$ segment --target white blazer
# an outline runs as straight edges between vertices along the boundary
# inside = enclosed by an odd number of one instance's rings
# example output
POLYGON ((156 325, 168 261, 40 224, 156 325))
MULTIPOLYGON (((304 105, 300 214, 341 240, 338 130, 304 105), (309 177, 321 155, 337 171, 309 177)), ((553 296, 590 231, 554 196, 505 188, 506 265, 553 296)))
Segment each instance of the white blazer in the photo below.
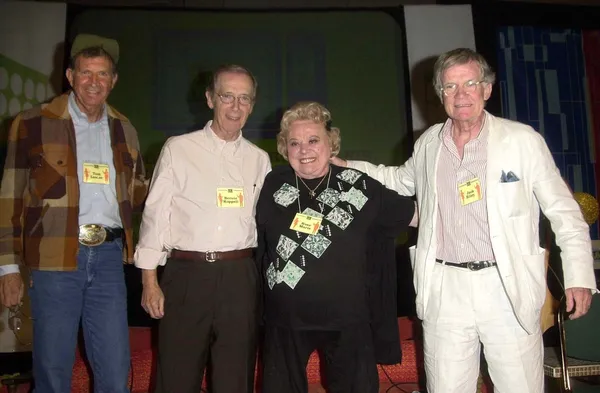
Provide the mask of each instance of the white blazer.
MULTIPOLYGON (((562 254, 565 288, 580 287, 596 290, 589 227, 583 219, 580 209, 564 181, 542 136, 527 125, 493 116, 486 111, 486 123, 489 128, 487 168, 486 201, 492 247, 502 280, 519 322, 530 334, 539 330, 539 314, 545 299, 546 277, 544 258, 544 249, 539 247, 539 220, 540 208, 550 221, 562 254), (514 182, 500 183, 502 170, 506 173, 512 171, 521 180, 514 182)), ((437 251, 436 234, 438 200, 436 182, 438 160, 442 145, 442 123, 431 127, 416 141, 413 154, 401 167, 376 166, 365 162, 350 161, 349 166, 365 172, 402 195, 416 195, 419 215, 418 238, 416 248, 411 249, 411 261, 413 265, 417 315, 421 319, 426 318, 428 303, 437 300, 430 298, 430 284, 437 251)))

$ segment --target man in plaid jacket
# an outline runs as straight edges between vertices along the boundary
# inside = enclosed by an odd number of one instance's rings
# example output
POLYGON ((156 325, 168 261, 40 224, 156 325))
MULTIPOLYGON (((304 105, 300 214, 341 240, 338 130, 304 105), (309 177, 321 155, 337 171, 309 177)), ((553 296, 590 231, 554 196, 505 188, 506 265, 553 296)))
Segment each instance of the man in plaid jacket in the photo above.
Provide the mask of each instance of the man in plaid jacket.
POLYGON ((31 271, 30 294, 33 324, 33 371, 37 393, 70 391, 71 375, 79 326, 81 321, 88 356, 94 373, 95 392, 126 392, 129 363, 126 292, 122 262, 132 263, 133 257, 132 214, 135 206, 141 205, 146 194, 147 184, 136 131, 127 118, 105 103, 118 78, 116 71, 119 49, 117 41, 93 35, 81 34, 73 41, 70 64, 65 74, 73 90, 47 103, 19 113, 9 131, 7 157, 0 192, 0 303, 16 312, 22 300, 23 284, 18 268, 22 265, 31 271))

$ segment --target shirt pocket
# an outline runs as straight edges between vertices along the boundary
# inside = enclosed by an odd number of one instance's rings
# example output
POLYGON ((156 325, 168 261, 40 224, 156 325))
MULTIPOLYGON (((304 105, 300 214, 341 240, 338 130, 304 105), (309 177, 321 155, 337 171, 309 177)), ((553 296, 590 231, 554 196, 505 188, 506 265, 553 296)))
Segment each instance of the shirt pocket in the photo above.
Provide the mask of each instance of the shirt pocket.
POLYGON ((41 152, 30 157, 30 181, 32 194, 41 199, 59 199, 65 196, 66 192, 67 156, 68 149, 55 149, 45 149, 41 152))

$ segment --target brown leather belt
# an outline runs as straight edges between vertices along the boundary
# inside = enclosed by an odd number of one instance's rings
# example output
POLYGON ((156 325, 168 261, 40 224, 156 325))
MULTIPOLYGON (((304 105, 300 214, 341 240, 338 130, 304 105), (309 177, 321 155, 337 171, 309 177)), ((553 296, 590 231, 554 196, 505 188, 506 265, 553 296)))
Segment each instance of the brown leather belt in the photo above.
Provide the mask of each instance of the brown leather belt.
POLYGON ((254 252, 254 248, 247 248, 247 249, 227 251, 210 251, 206 252, 188 251, 173 249, 171 252, 171 258, 206 262, 210 263, 221 260, 231 260, 252 257, 254 252))

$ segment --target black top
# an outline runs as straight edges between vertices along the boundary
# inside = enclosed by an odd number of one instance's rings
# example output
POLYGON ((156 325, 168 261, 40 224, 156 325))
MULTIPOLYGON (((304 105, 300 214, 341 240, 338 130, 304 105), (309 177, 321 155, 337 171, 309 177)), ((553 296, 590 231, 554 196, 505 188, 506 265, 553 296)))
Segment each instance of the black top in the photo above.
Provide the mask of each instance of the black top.
POLYGON ((267 176, 259 198, 256 215, 259 238, 258 262, 263 281, 266 323, 298 329, 333 330, 356 323, 369 322, 370 318, 368 297, 369 263, 379 263, 375 260, 368 260, 368 252, 375 242, 384 238, 393 239, 408 226, 414 214, 414 204, 412 200, 387 189, 383 185, 357 170, 337 167, 332 165, 329 173, 322 178, 301 181, 290 166, 280 166, 273 169, 267 176), (310 235, 290 229, 295 216, 299 211, 323 218, 318 234, 310 235), (316 187, 315 196, 311 197, 308 190, 316 187))

